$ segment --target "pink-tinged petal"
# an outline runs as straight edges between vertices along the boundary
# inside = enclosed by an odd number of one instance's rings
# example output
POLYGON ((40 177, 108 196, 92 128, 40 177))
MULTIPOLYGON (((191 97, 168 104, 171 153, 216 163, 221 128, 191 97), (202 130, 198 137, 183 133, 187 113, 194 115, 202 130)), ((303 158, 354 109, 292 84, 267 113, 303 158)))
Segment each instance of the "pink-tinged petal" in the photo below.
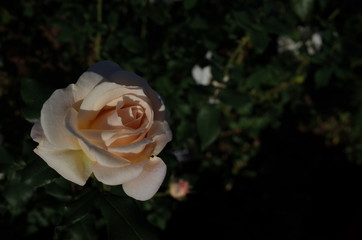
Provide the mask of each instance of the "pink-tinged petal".
POLYGON ((84 98, 103 78, 101 75, 91 72, 84 72, 80 77, 76 85, 71 83, 66 89, 60 89, 56 90, 44 104, 41 113, 41 125, 48 140, 53 144, 66 149, 80 149, 76 139, 68 132, 65 129, 64 124, 64 120, 65 116, 69 109, 76 105, 76 103, 84 98))
POLYGON ((37 121, 36 121, 31 130, 31 134, 30 135, 32 139, 36 142, 40 143, 44 138, 44 134, 43 129, 41 125, 40 120, 39 120, 37 121))
POLYGON ((109 61, 100 61, 92 66, 85 72, 80 76, 76 84, 77 88, 77 92, 76 101, 83 99, 94 87, 103 81, 107 81, 107 80, 110 76, 116 72, 120 71, 122 69, 116 63, 109 61))
POLYGON ((136 74, 134 73, 121 70, 117 72, 110 76, 109 80, 118 84, 131 87, 138 87, 142 88, 146 95, 150 100, 152 103, 152 109, 153 109, 155 113, 154 120, 159 121, 160 121, 164 120, 167 114, 166 115, 166 110, 163 102, 161 98, 149 85, 147 81, 136 74))
POLYGON ((132 133, 126 134, 116 134, 104 142, 105 143, 107 147, 111 147, 123 145, 133 143, 140 140, 141 139, 143 139, 146 134, 146 133, 144 129, 140 129, 132 133))
POLYGON ((122 167, 130 165, 130 161, 120 156, 107 151, 95 145, 94 145, 87 141, 80 141, 80 144, 83 150, 89 158, 100 165, 107 167, 122 167))
MULTIPOLYGON (((123 97, 123 104, 126 106, 136 106, 141 107, 142 111, 145 115, 145 118, 147 118, 149 123, 148 125, 149 127, 152 123, 154 118, 154 113, 152 103, 148 98, 149 97, 129 94, 123 97)), ((121 109, 118 105, 117 108, 117 110, 119 114, 122 119, 126 117, 124 115, 123 117, 122 110, 126 108, 121 109)))
POLYGON ((60 89, 56 90, 44 104, 41 111, 41 116, 40 121, 45 135, 49 142, 59 148, 67 149, 71 149, 75 150, 80 148, 77 139, 69 132, 65 128, 64 120, 67 113, 74 103, 74 92, 76 87, 73 83, 64 89, 60 89))
POLYGON ((155 142, 157 143, 154 150, 152 154, 154 155, 158 155, 163 149, 167 144, 169 142, 172 140, 172 133, 167 122, 165 121, 159 122, 161 121, 155 121, 148 134, 149 136, 153 136, 153 142, 155 142))
POLYGON ((79 185, 83 186, 86 182, 92 172, 91 166, 91 162, 85 154, 80 150, 67 150, 59 149, 45 140, 33 151, 37 154, 52 168, 56 171, 62 176, 66 179, 79 185))
POLYGON ((141 174, 136 178, 130 181, 125 183, 122 185, 124 190, 127 195, 134 198, 134 199, 144 201, 150 199, 157 192, 163 181, 166 174, 166 170, 167 168, 165 164, 161 159, 157 157, 153 157, 146 163, 141 174))
POLYGON ((96 112, 88 112, 88 114, 83 114, 86 112, 82 111, 80 113, 79 120, 83 120, 83 117, 86 121, 81 121, 79 125, 80 128, 82 128, 87 125, 89 125, 87 129, 106 130, 118 129, 122 127, 122 122, 120 118, 118 117, 117 112, 113 109, 109 110, 103 110, 97 113, 96 115, 96 112))
POLYGON ((84 99, 82 103, 80 108, 81 110, 90 111, 98 111, 102 109, 106 104, 127 94, 132 94, 144 96, 144 93, 142 89, 138 88, 133 89, 129 89, 115 83, 109 82, 102 82, 93 89, 84 99))
POLYGON ((113 142, 120 138, 127 138, 131 136, 137 135, 143 132, 145 130, 143 129, 139 129, 137 130, 124 128, 124 129, 103 130, 88 129, 80 130, 80 132, 85 138, 90 140, 90 141, 95 143, 99 145, 106 144, 104 145, 108 146, 113 142))
POLYGON ((108 150, 112 152, 123 153, 138 153, 142 151, 146 146, 148 144, 154 141, 153 140, 152 138, 145 138, 142 140, 138 141, 134 143, 122 145, 120 146, 108 147, 108 150))
POLYGON ((102 82, 93 89, 84 99, 81 105, 78 118, 79 126, 81 128, 88 128, 91 121, 96 117, 100 110, 109 104, 113 105, 118 101, 122 101, 122 96, 127 94, 144 95, 143 90, 138 88, 130 89, 112 82, 102 82))
POLYGON ((90 91, 104 79, 103 76, 100 75, 96 73, 87 71, 88 72, 84 72, 79 78, 75 85, 76 85, 76 88, 74 92, 74 101, 76 102, 83 99, 86 95, 88 95, 90 91))
POLYGON ((119 185, 129 181, 137 177, 142 173, 144 165, 145 165, 146 161, 143 161, 136 163, 123 167, 114 167, 116 168, 105 167, 98 164, 94 164, 93 167, 93 171, 96 178, 101 182, 108 185, 119 185))
POLYGON ((120 167, 125 166, 130 164, 130 160, 124 159, 101 148, 103 146, 98 146, 91 142, 82 135, 78 129, 75 123, 76 123, 77 113, 74 109, 70 109, 66 117, 65 123, 67 130, 77 137, 81 148, 86 154, 90 159, 104 166, 109 167, 120 167))

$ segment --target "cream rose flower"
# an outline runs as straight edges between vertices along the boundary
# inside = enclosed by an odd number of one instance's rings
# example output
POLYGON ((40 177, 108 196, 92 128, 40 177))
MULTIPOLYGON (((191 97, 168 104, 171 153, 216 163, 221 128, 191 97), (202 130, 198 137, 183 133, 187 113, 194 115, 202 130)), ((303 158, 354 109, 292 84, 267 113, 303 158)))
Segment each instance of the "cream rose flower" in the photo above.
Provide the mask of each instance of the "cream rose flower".
POLYGON ((157 155, 173 137, 165 119, 166 115, 166 109, 160 97, 148 84, 145 80, 133 73, 122 70, 117 64, 105 60, 94 65, 81 75, 76 84, 70 84, 67 88, 56 90, 44 104, 41 111, 41 117, 34 125, 31 132, 31 137, 40 144, 33 150, 50 166, 66 179, 80 185, 84 185, 92 173, 101 182, 108 185, 122 185, 126 194, 138 200, 146 200, 152 197, 158 190, 166 174, 166 165, 157 155))

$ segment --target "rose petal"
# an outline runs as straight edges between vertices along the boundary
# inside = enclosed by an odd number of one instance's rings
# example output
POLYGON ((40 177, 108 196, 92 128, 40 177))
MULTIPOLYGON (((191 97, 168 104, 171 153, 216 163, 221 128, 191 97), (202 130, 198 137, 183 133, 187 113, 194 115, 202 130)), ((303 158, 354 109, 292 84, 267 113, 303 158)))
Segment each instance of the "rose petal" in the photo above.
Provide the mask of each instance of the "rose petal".
MULTIPOLYGON (((142 152, 148 144, 153 143, 153 148, 150 154, 155 155, 159 154, 162 150, 172 138, 172 133, 167 122, 165 121, 161 122, 157 121, 153 125, 147 134, 148 137, 138 141, 134 139, 134 143, 130 144, 125 144, 117 146, 112 146, 107 148, 110 152, 125 153, 130 153, 134 154, 142 152)), ((122 143, 117 141, 116 141, 116 143, 122 143)), ((128 159, 127 157, 124 158, 128 159)))
POLYGON ((124 159, 103 149, 100 147, 95 145, 86 139, 79 131, 75 125, 77 116, 77 112, 74 109, 70 109, 66 117, 65 124, 68 131, 78 138, 80 146, 90 159, 104 166, 111 167, 119 167, 128 165, 131 163, 126 159, 124 159))
POLYGON ((64 119, 66 114, 75 102, 73 93, 76 88, 74 84, 70 84, 66 89, 62 89, 56 90, 46 102, 45 102, 41 111, 41 116, 40 121, 45 135, 49 142, 56 146, 60 148, 69 149, 79 149, 79 145, 77 140, 71 133, 67 132, 64 126, 64 119))
POLYGON ((149 160, 145 165, 141 174, 136 178, 130 181, 125 183, 122 185, 124 190, 127 195, 134 198, 138 200, 144 201, 150 199, 158 190, 161 185, 166 174, 166 170, 167 168, 165 164, 161 158, 155 157, 149 160))
POLYGON ((43 141, 38 147, 34 149, 34 152, 40 156, 48 165, 56 171, 62 176, 66 179, 79 185, 83 186, 92 172, 90 163, 91 162, 84 153, 80 150, 66 150, 58 149, 53 145, 46 141, 43 141))
POLYGON ((124 133, 116 134, 110 138, 106 140, 105 140, 104 144, 105 143, 107 147, 111 147, 123 145, 132 143, 141 140, 139 139, 143 139, 147 132, 145 131, 146 130, 141 128, 131 133, 124 133))
POLYGON ((159 121, 154 122, 154 123, 149 131, 148 135, 151 136, 153 136, 153 142, 155 142, 157 143, 153 152, 153 155, 158 155, 167 144, 169 142, 172 140, 172 133, 167 122, 165 121, 159 122, 161 121, 159 121))
POLYGON ((121 70, 121 71, 116 72, 112 75, 110 76, 109 80, 116 83, 127 86, 134 87, 138 87, 142 88, 146 95, 150 100, 152 103, 152 109, 153 109, 155 113, 154 120, 158 121, 160 120, 164 120, 166 116, 166 110, 163 102, 161 98, 149 85, 147 81, 136 74, 134 73, 121 70))
POLYGON ((120 167, 112 168, 102 166, 98 164, 94 164, 93 167, 94 174, 97 179, 101 182, 108 185, 119 185, 129 181, 137 177, 141 174, 146 161, 140 161, 142 162, 135 163, 124 167, 120 167))
POLYGON ((101 109, 105 107, 108 103, 113 102, 118 99, 121 100, 121 97, 126 94, 132 94, 144 96, 143 90, 138 88, 133 89, 129 89, 117 84, 109 82, 103 82, 96 86, 84 99, 81 105, 78 118, 79 126, 81 128, 87 128, 89 124, 97 115, 101 109))
POLYGON ((91 90, 98 84, 103 80, 103 76, 100 75, 96 73, 87 71, 88 72, 85 72, 81 75, 76 83, 76 90, 74 93, 74 101, 76 102, 83 99, 86 95, 88 95, 91 90))
POLYGON ((121 97, 127 94, 133 94, 143 96, 145 95, 141 88, 134 88, 130 89, 115 83, 109 82, 103 82, 98 85, 85 97, 81 106, 81 110, 92 111, 98 111, 102 109, 107 103, 113 100, 121 97))
POLYGON ((153 151, 155 147, 156 143, 150 143, 145 146, 145 147, 141 152, 137 153, 131 153, 133 152, 125 153, 116 153, 123 158, 127 159, 132 162, 137 162, 141 161, 145 159, 149 159, 153 154, 153 151))
POLYGON ((152 138, 145 138, 141 140, 134 143, 119 146, 109 147, 108 146, 108 150, 112 152, 123 153, 138 153, 142 151, 145 147, 148 144, 154 141, 153 140, 152 138))
POLYGON ((39 119, 38 121, 36 121, 31 130, 31 134, 30 135, 33 140, 39 143, 43 140, 44 136, 44 133, 39 119))
MULTIPOLYGON (((91 117, 86 120, 91 122, 88 124, 90 129, 102 130, 106 130, 119 129, 123 127, 122 121, 119 117, 116 111, 113 109, 114 110, 109 110, 107 111, 103 110, 98 113, 97 116, 92 116, 92 118, 88 113, 88 117, 91 117), (94 117, 93 121, 91 121, 92 119, 94 117)), ((85 115, 84 114, 78 119, 82 119, 85 115)), ((86 125, 85 124, 84 122, 81 126, 82 126, 86 125)))
MULTIPOLYGON (((127 95, 123 97, 123 99, 124 105, 135 106, 141 106, 144 110, 145 116, 148 120, 148 123, 147 130, 152 123, 154 118, 154 113, 153 109, 152 104, 148 98, 149 97, 144 96, 127 94, 127 95)), ((121 112, 119 107, 117 105, 117 109, 119 113, 121 118, 123 118, 126 116, 122 116, 122 112, 121 112)))
POLYGON ((94 87, 97 84, 104 78, 98 74, 90 72, 84 72, 80 77, 76 85, 71 83, 66 89, 60 89, 56 90, 44 104, 41 111, 41 116, 40 121, 45 135, 49 141, 53 144, 63 148, 70 149, 79 149, 79 145, 76 140, 72 135, 65 131, 64 126, 64 119, 67 112, 75 103, 83 99, 94 87))
POLYGON ((106 167, 122 167, 126 166, 130 164, 129 160, 118 155, 114 154, 87 142, 80 141, 80 144, 83 150, 90 159, 99 164, 106 167))
POLYGON ((127 138, 131 136, 137 135, 143 132, 145 130, 143 129, 137 129, 137 130, 125 128, 124 129, 104 130, 99 130, 93 129, 87 130, 89 129, 80 130, 80 133, 87 139, 93 143, 98 144, 104 144, 108 146, 113 142, 120 138, 127 138))

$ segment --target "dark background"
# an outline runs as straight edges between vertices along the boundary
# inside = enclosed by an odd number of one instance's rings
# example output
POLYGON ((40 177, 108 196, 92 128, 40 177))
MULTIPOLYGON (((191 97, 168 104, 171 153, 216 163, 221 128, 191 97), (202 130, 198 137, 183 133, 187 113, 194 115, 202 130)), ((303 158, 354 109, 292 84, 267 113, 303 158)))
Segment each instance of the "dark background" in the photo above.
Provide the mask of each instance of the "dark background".
MULTIPOLYGON (((137 203, 137 208, 163 239, 324 239, 362 239, 362 137, 361 59, 362 49, 362 15, 357 1, 298 0, 288 1, 205 1, 201 0, 167 1, 69 1, 51 0, 32 1, 1 1, 0 9, 0 230, 15 239, 105 239, 105 235, 111 236, 113 221, 120 228, 125 239, 140 239, 127 233, 129 227, 106 215, 97 194, 99 187, 93 179, 83 188, 79 188, 62 179, 31 151, 36 145, 29 136, 32 124, 39 116, 42 104, 54 90, 75 82, 88 67, 99 60, 112 60, 126 70, 135 72, 149 81, 150 85, 161 95, 171 114, 169 121, 174 137, 161 154, 168 167, 168 174, 158 194, 152 200, 137 203), (193 188, 183 200, 176 199, 168 194, 169 183, 181 178, 187 180, 193 188), (213 84, 205 86, 197 84, 191 73, 195 65, 211 67, 213 84), (316 34, 322 39, 321 47, 311 40, 316 34), (211 60, 204 57, 208 51, 212 52, 211 60), (282 38, 288 38, 289 44, 281 43, 282 38), (291 49, 290 41, 298 46, 291 49)), ((122 196, 117 187, 112 194, 122 196)), ((136 221, 133 226, 136 230, 141 222, 136 221)))

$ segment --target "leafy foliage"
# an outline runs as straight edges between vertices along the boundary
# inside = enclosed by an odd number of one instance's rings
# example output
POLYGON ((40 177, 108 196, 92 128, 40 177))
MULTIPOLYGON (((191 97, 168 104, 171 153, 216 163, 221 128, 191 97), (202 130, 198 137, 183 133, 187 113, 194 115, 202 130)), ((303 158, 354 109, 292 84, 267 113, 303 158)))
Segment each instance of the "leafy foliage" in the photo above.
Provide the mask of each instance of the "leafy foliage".
POLYGON ((229 238, 237 234, 243 239, 265 239, 274 236, 287 239, 344 239, 359 234, 354 226, 361 215, 362 111, 361 84, 360 79, 362 63, 361 31, 362 16, 354 1, 299 0, 285 1, 229 1, 184 0, 90 1, 31 0, 27 1, 3 1, 0 5, 0 230, 11 239, 106 239, 184 239, 191 236, 229 238), (125 196, 120 187, 104 187, 91 178, 83 189, 63 179, 31 151, 36 145, 29 136, 31 126, 38 117, 43 103, 55 89, 62 88, 75 81, 88 66, 101 59, 117 62, 123 69, 135 72, 149 81, 151 86, 159 92, 171 114, 169 121, 175 137, 161 155, 168 166, 168 174, 158 194, 149 201, 135 203, 125 196), (169 194, 169 184, 176 179, 186 179, 192 187, 189 194, 182 200, 172 198, 169 194), (198 85, 190 73, 195 65, 211 67, 212 79, 209 85, 198 85))

